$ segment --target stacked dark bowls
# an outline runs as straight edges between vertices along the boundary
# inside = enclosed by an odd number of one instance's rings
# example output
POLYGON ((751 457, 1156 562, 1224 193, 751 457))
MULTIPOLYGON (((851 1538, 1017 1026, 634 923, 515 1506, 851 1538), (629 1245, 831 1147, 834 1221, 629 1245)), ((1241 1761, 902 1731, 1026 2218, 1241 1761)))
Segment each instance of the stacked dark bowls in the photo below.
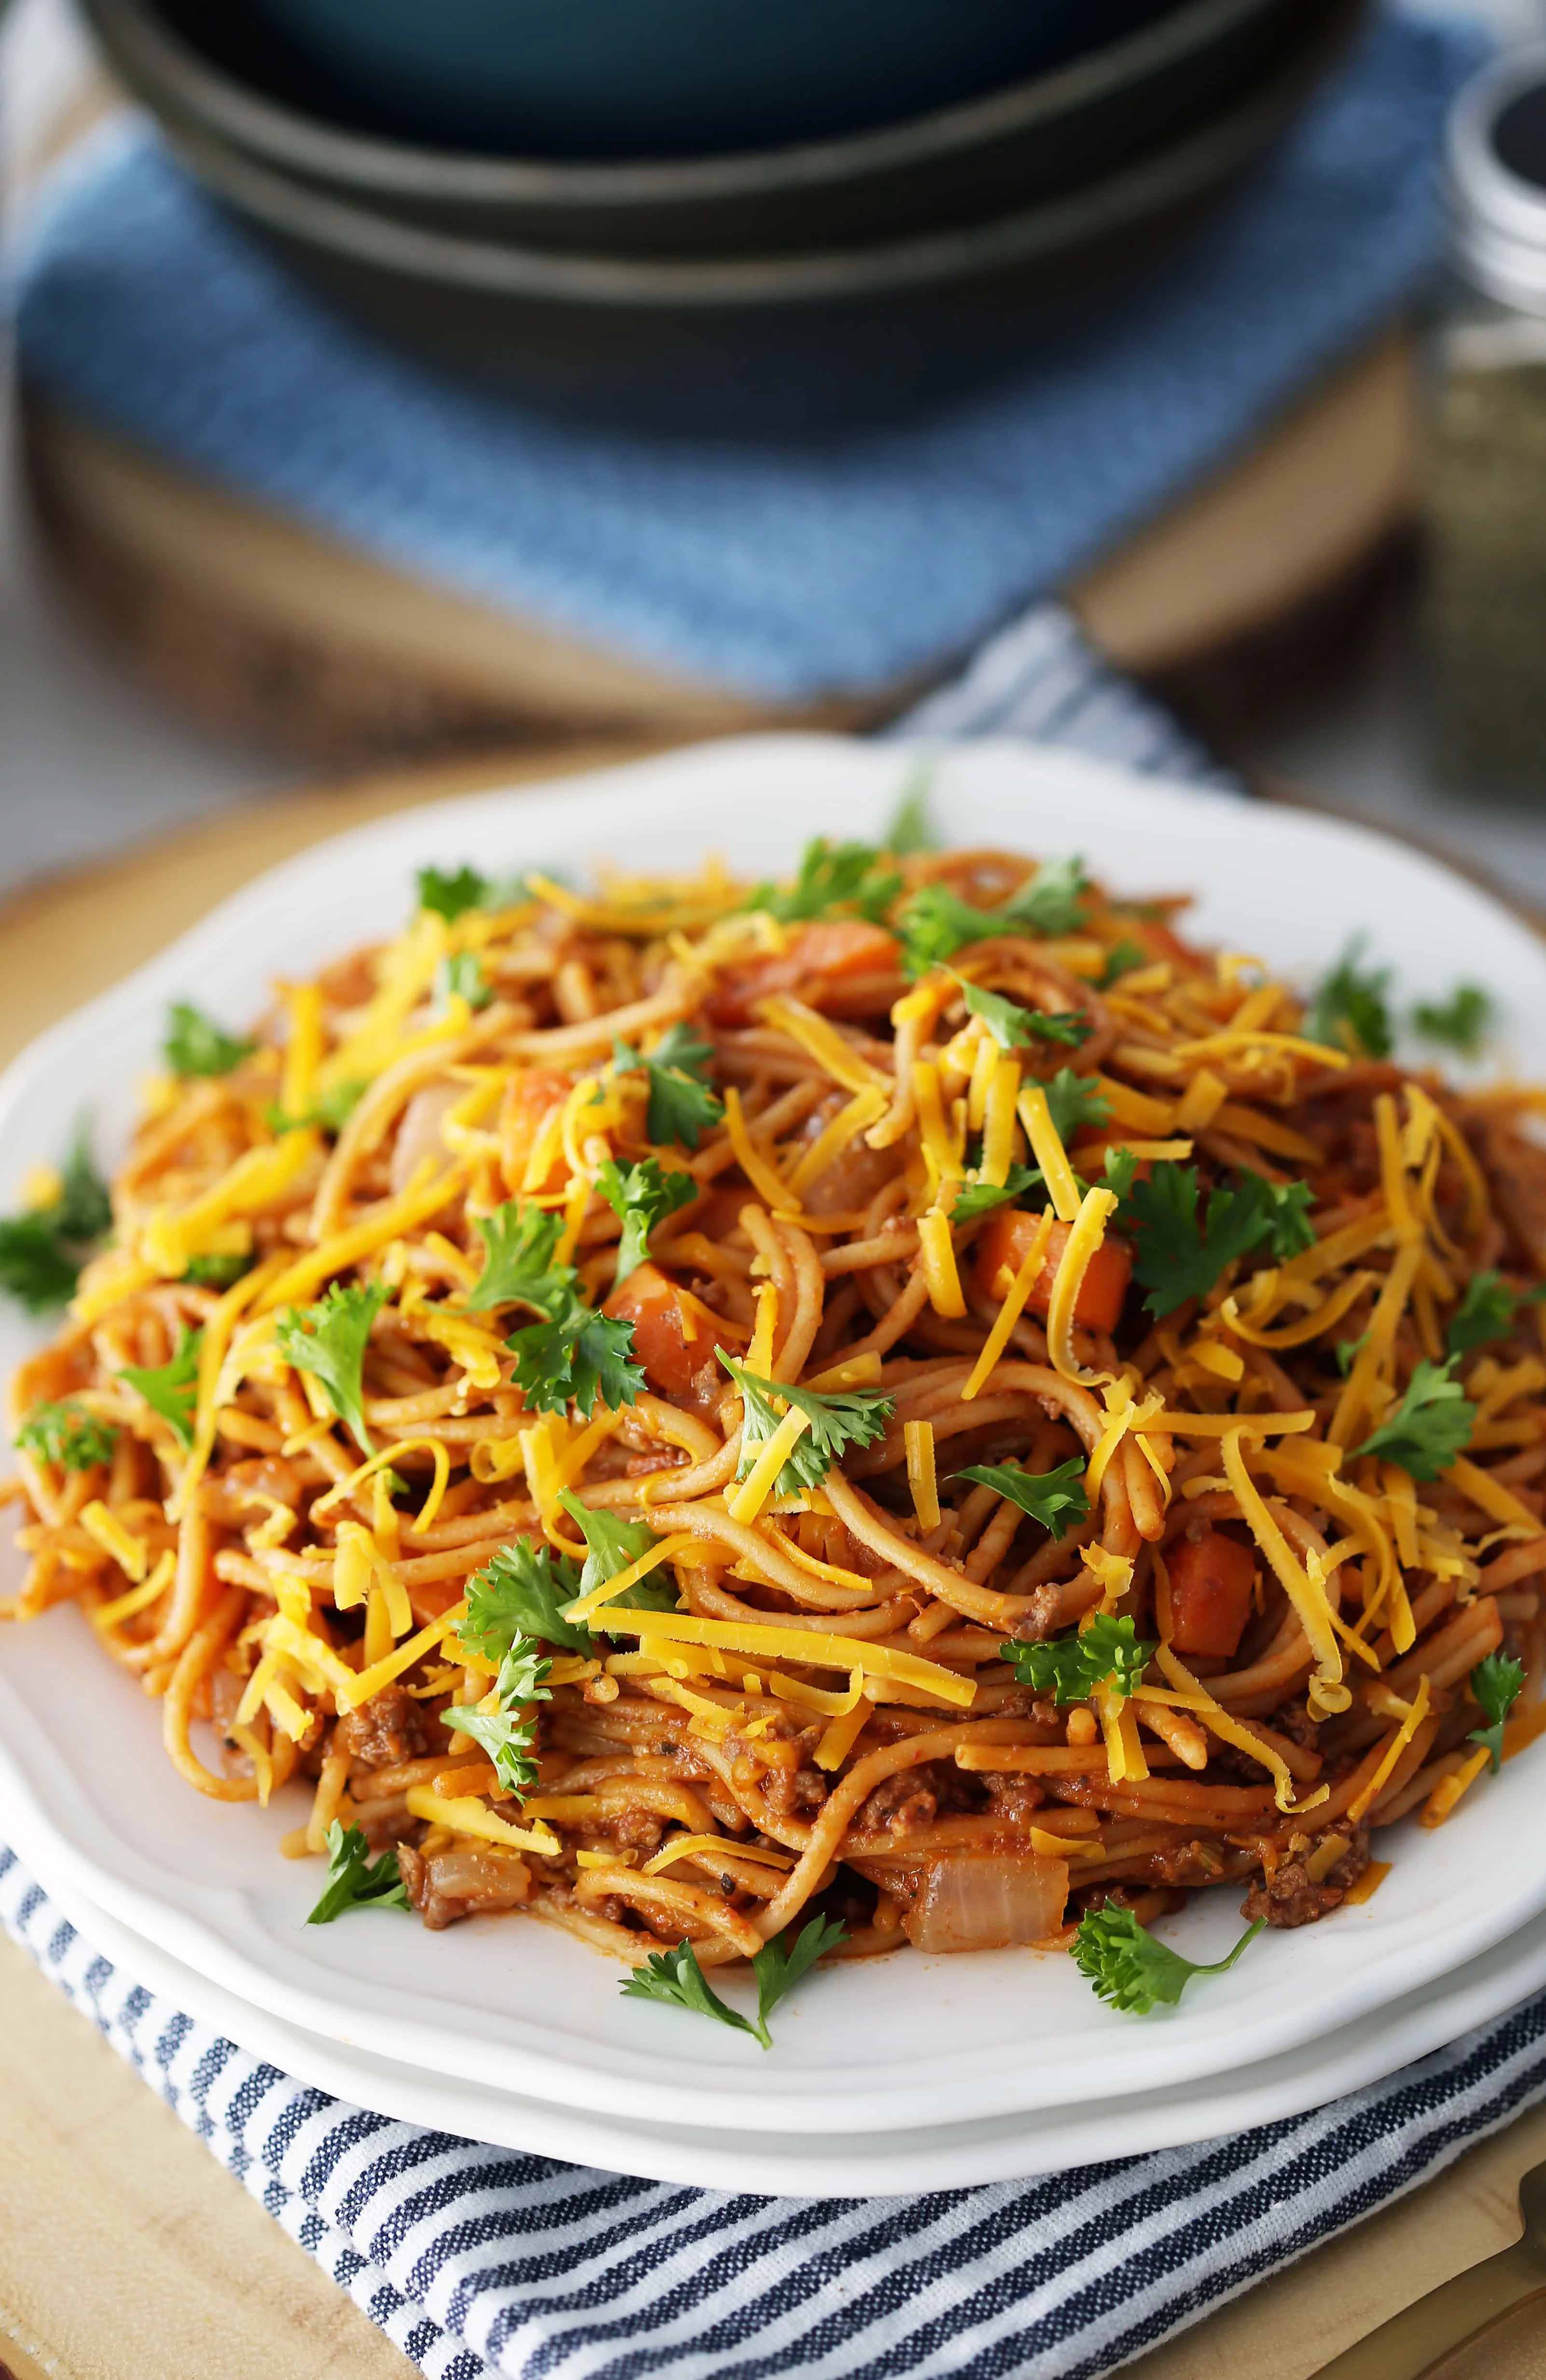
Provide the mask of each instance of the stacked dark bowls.
POLYGON ((195 175, 348 313, 429 360, 541 399, 689 428, 811 422, 908 407, 999 369, 1186 229, 1283 128, 1362 14, 1362 0, 84 0, 108 57, 195 175))

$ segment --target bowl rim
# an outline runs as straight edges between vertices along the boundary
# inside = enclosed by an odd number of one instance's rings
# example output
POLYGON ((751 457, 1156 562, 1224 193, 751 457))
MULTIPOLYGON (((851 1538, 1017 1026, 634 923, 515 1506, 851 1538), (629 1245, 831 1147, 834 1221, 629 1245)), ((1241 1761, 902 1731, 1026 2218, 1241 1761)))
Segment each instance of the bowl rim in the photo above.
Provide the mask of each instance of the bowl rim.
POLYGON ((557 208, 578 204, 682 205, 707 199, 814 188, 877 176, 1042 127, 1258 20, 1299 14, 1296 0, 1186 0, 1138 31, 1052 70, 980 98, 848 136, 696 157, 583 163, 446 152, 351 131, 252 91, 204 57, 164 19, 152 0, 83 0, 84 11, 112 60, 144 95, 189 112, 232 144, 294 169, 385 194, 557 208))
POLYGON ((198 126, 168 118, 166 136, 195 174, 229 204, 285 239, 401 278, 495 298, 603 310, 626 308, 699 314, 831 304, 904 293, 1004 271, 1117 234, 1138 220, 1183 206, 1243 167, 1272 136, 1366 13, 1369 0, 1320 0, 1311 35, 1235 107, 1176 140, 1078 188, 965 225, 889 240, 809 250, 705 259, 556 250, 456 230, 425 228, 292 181, 198 126))

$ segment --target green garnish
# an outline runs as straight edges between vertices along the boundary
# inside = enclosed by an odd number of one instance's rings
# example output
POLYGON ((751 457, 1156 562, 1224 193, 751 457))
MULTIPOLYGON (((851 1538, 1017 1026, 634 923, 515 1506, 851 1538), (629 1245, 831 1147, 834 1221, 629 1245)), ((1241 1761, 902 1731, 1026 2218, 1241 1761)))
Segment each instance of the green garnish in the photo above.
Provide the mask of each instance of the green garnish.
MULTIPOLYGON (((572 1489, 560 1490, 559 1500, 578 1526, 589 1548, 576 1591, 580 1598, 616 1577, 650 1551, 660 1541, 647 1523, 623 1521, 603 1508, 588 1508, 572 1489)), ((615 1599, 612 1608, 654 1610, 677 1610, 680 1607, 677 1590, 659 1571, 638 1581, 615 1599)), ((603 1629, 606 1623, 598 1612, 596 1626, 603 1629)))
POLYGON ((1367 1330, 1356 1340, 1335 1342, 1334 1359, 1340 1375, 1345 1378, 1348 1376, 1357 1358, 1368 1341, 1369 1333, 1367 1330))
POLYGON ((1446 1329, 1445 1343, 1449 1355, 1458 1356, 1508 1334, 1519 1305, 1539 1303, 1546 1294, 1546 1283, 1526 1292, 1514 1291, 1493 1271, 1485 1270, 1473 1274, 1446 1329))
POLYGON ((795 882, 782 889, 771 880, 756 886, 742 906, 749 911, 763 910, 783 923, 812 921, 844 911, 877 923, 882 922, 902 888, 902 877, 881 867, 882 851, 860 842, 832 843, 820 836, 806 844, 795 882))
POLYGON ((389 1848, 371 1863, 365 1836, 358 1827, 344 1828, 336 1819, 329 1828, 327 1837, 329 1866, 326 1887, 306 1922, 312 1925, 330 1923, 352 1909, 405 1909, 409 1905, 396 1851, 389 1848))
POLYGON ((1134 1275, 1149 1293, 1144 1302, 1149 1312, 1163 1317, 1190 1298, 1205 1295, 1230 1264, 1264 1242, 1278 1262, 1315 1244, 1308 1215, 1315 1196, 1308 1183, 1272 1185, 1259 1174, 1245 1172, 1234 1190, 1216 1185, 1210 1194, 1205 1225, 1199 1218, 1199 1175, 1196 1168, 1164 1160, 1154 1165, 1148 1182, 1133 1181, 1126 1199, 1138 1237, 1134 1275))
POLYGON ((182 1277, 185 1281, 198 1285, 222 1290, 230 1288, 251 1269, 256 1260, 252 1253, 241 1254, 233 1252, 191 1257, 186 1265, 182 1277))
POLYGON ((578 1593, 579 1572, 572 1559, 520 1539, 504 1547, 469 1580, 466 1594, 468 1610, 458 1632, 461 1647, 486 1660, 500 1664, 523 1638, 533 1638, 566 1652, 588 1655, 594 1649, 590 1631, 582 1624, 565 1621, 563 1611, 578 1593))
POLYGON ((479 957, 471 951, 462 951, 443 958, 436 970, 433 988, 436 1010, 444 1012, 453 998, 461 997, 473 1012, 488 1007, 493 996, 493 990, 479 957))
POLYGON ((1088 1038, 1092 1029, 1087 1013, 1081 1010, 1053 1012, 1027 1008, 1004 996, 980 988, 957 975, 968 1014, 982 1020, 999 1047, 1005 1051, 1029 1044, 1034 1039, 1061 1042, 1075 1048, 1088 1038))
POLYGON ((788 1407, 796 1407, 810 1417, 811 1427, 797 1439, 774 1484, 775 1496, 792 1496, 821 1485, 834 1460, 851 1446, 863 1448, 881 1439, 895 1404, 892 1398, 861 1392, 826 1394, 766 1379, 749 1372, 716 1347, 715 1353, 741 1393, 744 1415, 737 1479, 748 1477, 763 1445, 773 1437, 788 1407))
POLYGON ((615 1281, 619 1285, 648 1257, 650 1234, 655 1225, 699 1196, 700 1185, 690 1173, 679 1171, 664 1172, 656 1159, 648 1156, 625 1171, 615 1159, 606 1159, 597 1171, 596 1187, 621 1220, 623 1228, 618 1245, 615 1281))
POLYGON ((1264 1919, 1252 1924, 1224 1958, 1209 1965, 1193 1962, 1163 1943, 1139 1924, 1131 1911, 1108 1904, 1082 1917, 1073 1946, 1073 1956, 1081 1973, 1091 1982, 1098 1995, 1118 2010, 1145 2015, 1158 2003, 1175 2004, 1194 1976, 1226 1973, 1264 1927, 1264 1919))
POLYGON ((335 1415, 345 1423, 367 1455, 373 1451, 363 1412, 363 1363, 373 1322, 391 1294, 385 1284, 344 1285, 335 1281, 323 1300, 299 1309, 288 1308, 277 1318, 275 1334, 279 1349, 286 1363, 319 1378, 335 1415))
POLYGON ((1394 1039, 1387 994, 1392 974, 1389 968, 1360 970, 1358 963, 1365 946, 1362 936, 1351 942, 1339 962, 1316 988, 1303 1022, 1307 1037, 1361 1057, 1380 1059, 1390 1055, 1394 1039))
POLYGON ((789 1946, 787 1933, 768 1942, 750 1962, 758 1984, 758 2013, 755 2023, 729 2006, 711 1988, 690 1944, 684 1940, 672 1950, 650 1955, 619 1986, 624 1996, 659 2001, 708 2016, 754 2037, 765 2050, 773 2046, 766 2021, 775 2006, 820 1957, 847 1937, 843 1924, 814 1917, 789 1946))
POLYGON ((277 1135, 307 1127, 321 1127, 335 1135, 339 1134, 369 1087, 365 1081, 347 1080, 334 1085, 320 1093, 310 1109, 298 1116, 288 1116, 281 1107, 272 1104, 263 1111, 269 1128, 277 1135))
POLYGON ((1488 1723, 1483 1728, 1471 1731, 1466 1740, 1486 1748, 1491 1756, 1491 1773, 1495 1774, 1501 1769, 1504 1725, 1509 1712, 1522 1688, 1526 1675, 1523 1663, 1495 1651, 1486 1656, 1469 1673, 1469 1687, 1488 1723))
POLYGON ((1474 984, 1459 984, 1446 1002, 1420 1002, 1412 1010, 1412 1026, 1426 1038, 1448 1045, 1466 1056, 1475 1054, 1491 1026, 1494 1003, 1487 991, 1474 984))
POLYGON ((606 1317, 583 1302, 576 1268, 554 1261, 563 1227, 558 1215, 509 1200, 477 1223, 487 1252, 482 1273, 463 1302, 469 1310, 485 1310, 510 1304, 524 1305, 542 1318, 515 1332, 505 1342, 517 1358, 515 1377, 530 1406, 536 1411, 563 1412, 571 1399, 590 1413, 599 1395, 610 1409, 633 1402, 644 1381, 643 1368, 632 1363, 633 1323, 606 1317))
POLYGON ((165 1365, 155 1367, 123 1367, 117 1377, 128 1381, 169 1426, 183 1449, 191 1448, 198 1393, 198 1372, 202 1332, 182 1326, 177 1351, 165 1365))
POLYGON ((1020 890, 1008 904, 1003 915, 1040 937, 1054 939, 1075 933, 1082 921, 1083 897, 1090 888, 1080 859, 1073 856, 1041 864, 1030 883, 1020 890))
POLYGON ((1069 1527, 1087 1518, 1090 1508, 1083 1482, 1087 1465, 1083 1457, 1075 1457, 1044 1475, 1030 1474, 1016 1463, 970 1466, 954 1475, 992 1488, 1047 1528, 1054 1539, 1060 1540, 1069 1527))
POLYGON ((620 1040, 614 1041, 613 1062, 618 1073, 644 1071, 649 1079, 646 1127, 649 1139, 658 1146, 679 1145, 695 1151, 703 1131, 717 1123, 724 1115, 723 1104, 706 1080, 715 1054, 712 1044, 695 1036, 684 1023, 671 1026, 651 1052, 645 1056, 620 1040))
POLYGON ((69 1472, 80 1472, 109 1461, 118 1434, 74 1401, 43 1402, 32 1409, 17 1430, 16 1443, 37 1459, 69 1472))
POLYGON ((1042 1183, 1044 1178, 1040 1170, 1011 1163, 1004 1185, 975 1183, 957 1188, 949 1218, 954 1227, 972 1221, 1004 1203, 1016 1200, 1042 1183))
POLYGON ((1108 953, 1101 974, 1097 980, 1097 987, 1102 990, 1110 989, 1124 975, 1147 964, 1148 955, 1141 946, 1129 938, 1124 937, 1108 953))
POLYGON ((1051 1689, 1057 1706, 1086 1701, 1101 1687, 1128 1698, 1142 1681, 1143 1670, 1157 1650, 1156 1644, 1137 1640, 1134 1620, 1101 1612, 1079 1633, 1045 1643, 1009 1641, 1004 1654, 1019 1682, 1043 1694, 1051 1689))
POLYGON ((444 1726, 475 1741, 489 1755, 499 1781, 510 1791, 519 1795, 537 1779, 536 1718, 525 1708, 534 1702, 552 1699, 548 1682, 552 1665, 532 1638, 517 1634, 502 1658, 493 1690, 494 1708, 460 1705, 444 1712, 444 1726))
POLYGON ((1078 1129, 1088 1126, 1097 1128, 1111 1120, 1111 1104, 1093 1079, 1077 1074, 1070 1066, 1063 1066, 1043 1087, 1053 1123, 1065 1146, 1078 1129))
POLYGON ((450 874, 432 866, 417 871, 418 900, 420 910, 435 913, 451 922, 469 909, 488 907, 496 890, 493 882, 467 864, 450 874))
POLYGON ((908 898, 895 921, 903 941, 903 970, 913 979, 946 962, 960 947, 1005 933, 1029 932, 1039 937, 1056 937, 1074 931, 1080 921, 1083 894, 1090 889, 1079 860, 1072 857, 1044 864, 1033 880, 999 910, 985 913, 939 882, 923 885, 908 898))
POLYGON ((95 1170, 83 1123, 79 1129, 61 1172, 60 1195, 50 1205, 0 1220, 0 1289, 31 1313, 43 1313, 66 1305, 74 1294, 83 1263, 110 1228, 112 1218, 107 1188, 95 1170))
POLYGON ((544 1315, 558 1294, 552 1287, 554 1252, 562 1234, 562 1220, 554 1213, 510 1199, 479 1220, 476 1226, 487 1251, 478 1281, 461 1301, 471 1311, 490 1310, 507 1304, 525 1304, 544 1315))
POLYGON ((919 763, 910 773, 896 811, 884 838, 884 848, 898 858, 936 850, 938 843, 928 818, 928 797, 931 789, 936 765, 931 759, 919 763))
POLYGON ((170 1006, 167 1031, 163 1043, 163 1054, 169 1071, 180 1078, 215 1077, 226 1075, 258 1048, 256 1040, 234 1038, 193 1004, 178 1002, 170 1006))
POLYGON ((1352 1452, 1349 1459, 1376 1453, 1403 1469, 1415 1480, 1430 1484, 1455 1462, 1469 1442, 1477 1410, 1452 1376, 1456 1359, 1451 1355, 1442 1366, 1419 1360, 1397 1408, 1352 1452))

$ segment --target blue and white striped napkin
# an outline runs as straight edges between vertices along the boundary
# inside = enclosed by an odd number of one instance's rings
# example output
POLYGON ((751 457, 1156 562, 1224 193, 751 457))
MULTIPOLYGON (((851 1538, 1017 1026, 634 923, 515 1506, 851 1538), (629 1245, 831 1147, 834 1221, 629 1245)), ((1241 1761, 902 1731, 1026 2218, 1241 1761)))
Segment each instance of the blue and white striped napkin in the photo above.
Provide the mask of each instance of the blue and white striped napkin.
MULTIPOLYGON (((1096 2380, 1433 2174, 1546 2095, 1546 1992, 1386 2081, 1311 2113, 1214 2142, 1022 2182, 880 2198, 790 2199, 661 2184, 511 2153, 375 2115, 297 2082, 177 2010, 94 1950, 0 1844, 0 1923, 359 2306, 433 2380, 769 2380, 793 2373, 819 2380, 1096 2380)), ((1165 715, 1098 662, 1064 612, 1042 605, 992 642, 966 674, 905 723, 940 741, 975 733, 1019 734, 1237 793, 1165 715)))

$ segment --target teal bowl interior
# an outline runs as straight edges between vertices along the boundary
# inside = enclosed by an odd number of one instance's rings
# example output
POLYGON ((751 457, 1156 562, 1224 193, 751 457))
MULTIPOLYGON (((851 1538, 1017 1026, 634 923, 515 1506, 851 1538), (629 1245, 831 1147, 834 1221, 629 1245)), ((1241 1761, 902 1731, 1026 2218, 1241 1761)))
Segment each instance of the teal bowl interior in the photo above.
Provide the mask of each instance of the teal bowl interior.
MULTIPOLYGON (((616 158, 722 152, 846 133, 954 103, 1062 63, 1168 13, 1176 0, 227 0, 225 21, 248 69, 347 124, 398 138, 487 153, 616 158)), ((193 7, 200 37, 210 42, 209 11, 193 7)))

